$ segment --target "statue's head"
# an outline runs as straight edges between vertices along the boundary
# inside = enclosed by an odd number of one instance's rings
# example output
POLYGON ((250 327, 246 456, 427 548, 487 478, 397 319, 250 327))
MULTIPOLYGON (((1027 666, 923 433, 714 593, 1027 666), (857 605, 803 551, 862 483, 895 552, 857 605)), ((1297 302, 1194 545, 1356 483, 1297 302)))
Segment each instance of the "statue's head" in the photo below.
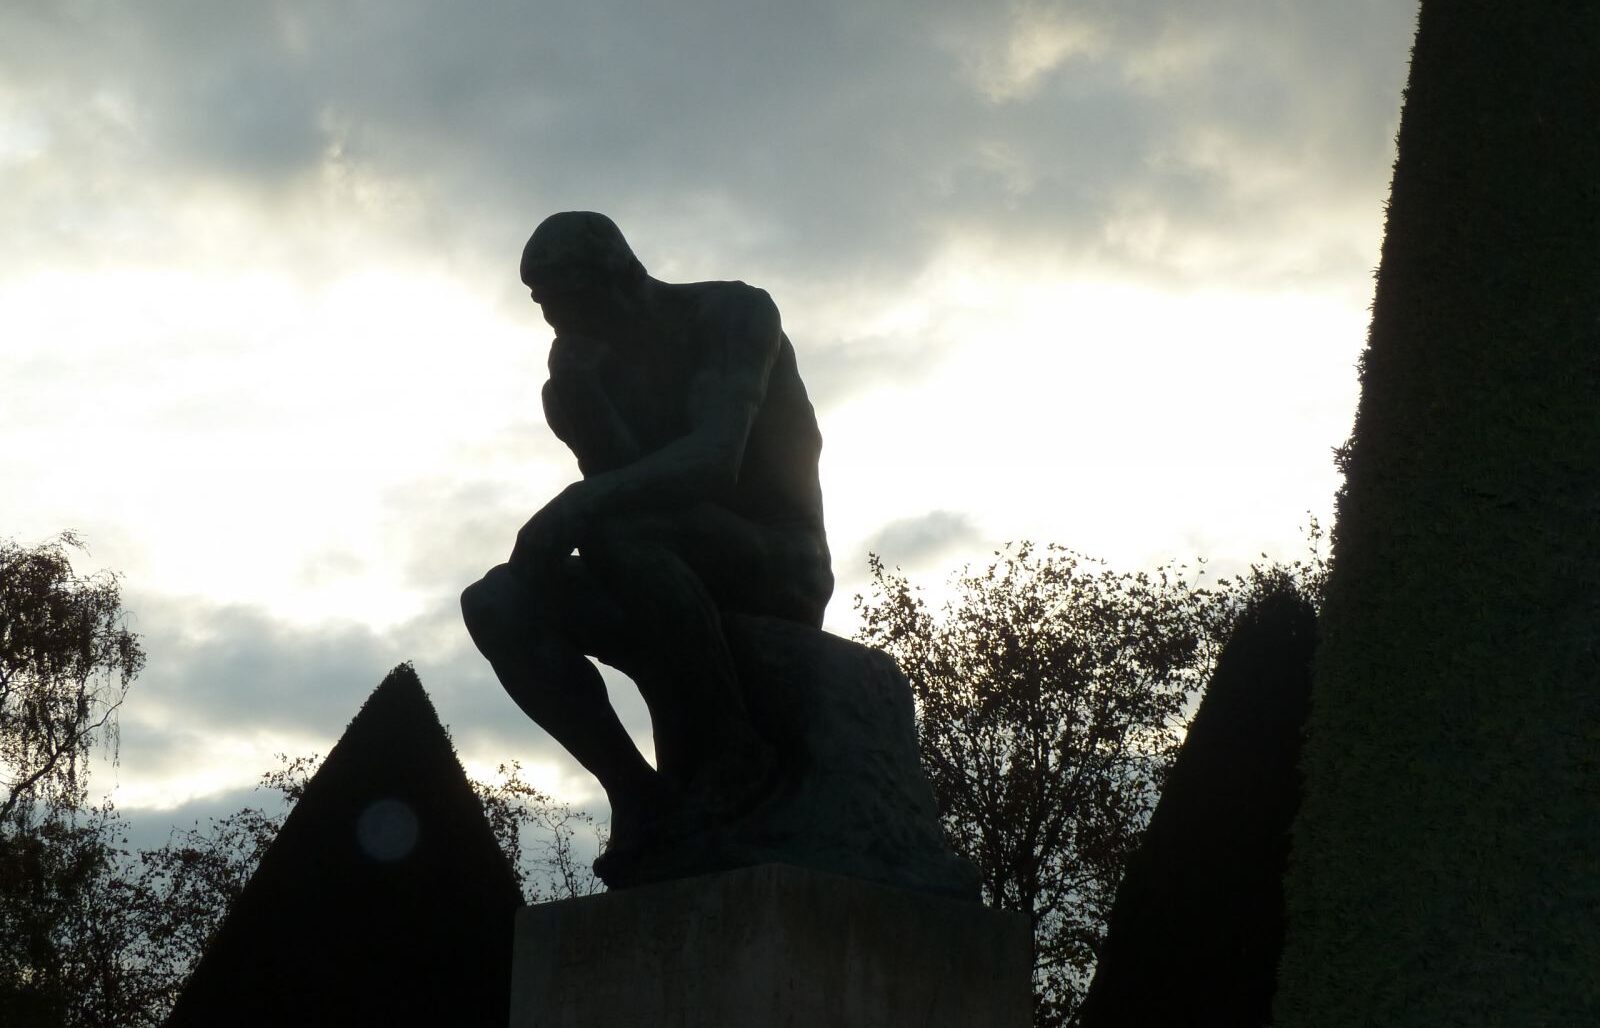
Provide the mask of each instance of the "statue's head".
POLYGON ((648 276, 614 222, 602 214, 580 211, 556 213, 539 224, 526 244, 521 258, 521 279, 544 310, 546 318, 558 331, 584 331, 584 324, 624 302, 636 292, 648 276))

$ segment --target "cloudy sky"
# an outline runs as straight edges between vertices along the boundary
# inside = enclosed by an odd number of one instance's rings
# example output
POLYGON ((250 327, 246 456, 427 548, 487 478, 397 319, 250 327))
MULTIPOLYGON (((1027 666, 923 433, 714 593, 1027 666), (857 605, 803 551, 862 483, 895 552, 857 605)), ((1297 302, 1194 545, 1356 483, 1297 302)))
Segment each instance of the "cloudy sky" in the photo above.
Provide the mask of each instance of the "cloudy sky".
MULTIPOLYGON (((653 275, 672 281, 735 277, 766 287, 780 305, 826 436, 822 473, 839 585, 827 625, 848 635, 869 549, 930 584, 1009 539, 1053 540, 1128 568, 1204 556, 1220 571, 1302 552, 1307 511, 1327 521, 1337 480, 1329 454, 1350 429, 1415 4, 1364 0, 1011 2, 684 0, 678 3, 150 2, 11 0, 0 12, 0 535, 31 544, 71 527, 91 545, 90 566, 117 569, 150 662, 124 708, 120 766, 99 778, 144 832, 236 805, 276 753, 324 752, 389 666, 413 659, 471 771, 517 756, 541 786, 588 804, 596 790, 507 700, 459 626, 458 591, 505 556, 519 524, 577 472, 537 404, 550 334, 515 276, 522 241, 545 214, 597 209, 616 219, 653 275)), ((636 700, 617 690, 632 725, 648 737, 636 700)))

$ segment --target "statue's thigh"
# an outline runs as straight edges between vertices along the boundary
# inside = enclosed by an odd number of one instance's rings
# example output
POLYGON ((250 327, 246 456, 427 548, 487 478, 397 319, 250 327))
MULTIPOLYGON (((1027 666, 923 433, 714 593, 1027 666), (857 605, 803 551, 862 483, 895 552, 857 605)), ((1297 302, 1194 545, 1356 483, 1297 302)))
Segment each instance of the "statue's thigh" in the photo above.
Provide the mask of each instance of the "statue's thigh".
POLYGON ((754 523, 722 507, 709 503, 680 510, 644 513, 608 520, 604 534, 615 548, 636 550, 641 560, 653 561, 669 557, 691 572, 722 607, 760 612, 784 572, 781 565, 783 553, 771 529, 754 523))
POLYGON ((462 597, 463 615, 472 638, 490 659, 511 659, 546 646, 568 647, 607 660, 614 650, 625 650, 631 635, 627 611, 578 556, 571 556, 547 568, 533 579, 520 579, 507 564, 498 565, 465 590, 462 597))

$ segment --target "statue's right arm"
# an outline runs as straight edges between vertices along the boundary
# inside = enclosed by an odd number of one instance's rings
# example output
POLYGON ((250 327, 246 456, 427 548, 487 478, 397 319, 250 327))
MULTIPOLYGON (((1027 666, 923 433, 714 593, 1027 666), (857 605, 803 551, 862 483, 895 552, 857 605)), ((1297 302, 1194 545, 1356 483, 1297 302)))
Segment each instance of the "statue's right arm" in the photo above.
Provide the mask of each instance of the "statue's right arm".
POLYGON ((694 327, 701 347, 682 401, 688 431, 633 461, 570 485, 558 501, 580 512, 579 520, 588 521, 621 512, 682 507, 702 502, 725 502, 736 490, 750 433, 760 411, 772 368, 784 342, 779 313, 766 292, 737 283, 710 296, 694 327))

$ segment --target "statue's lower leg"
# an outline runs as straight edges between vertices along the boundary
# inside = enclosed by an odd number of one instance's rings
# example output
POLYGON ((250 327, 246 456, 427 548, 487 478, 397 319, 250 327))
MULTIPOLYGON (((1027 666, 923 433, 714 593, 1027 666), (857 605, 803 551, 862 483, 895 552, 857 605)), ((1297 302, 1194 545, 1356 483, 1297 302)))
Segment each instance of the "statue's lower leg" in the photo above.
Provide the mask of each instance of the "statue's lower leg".
POLYGON ((775 763, 771 749, 751 723, 716 604, 688 565, 670 550, 643 542, 613 538, 585 552, 585 560, 608 581, 627 582, 628 590, 617 592, 637 633, 627 668, 652 714, 658 765, 663 774, 683 790, 687 802, 714 818, 731 817, 751 805, 769 789, 775 763))
POLYGON ((612 835, 618 840, 644 833, 661 809, 671 805, 671 788, 641 754, 617 716, 597 668, 577 649, 539 626, 524 588, 507 576, 490 575, 463 594, 463 607, 470 635, 518 706, 599 781, 612 807, 612 835))

